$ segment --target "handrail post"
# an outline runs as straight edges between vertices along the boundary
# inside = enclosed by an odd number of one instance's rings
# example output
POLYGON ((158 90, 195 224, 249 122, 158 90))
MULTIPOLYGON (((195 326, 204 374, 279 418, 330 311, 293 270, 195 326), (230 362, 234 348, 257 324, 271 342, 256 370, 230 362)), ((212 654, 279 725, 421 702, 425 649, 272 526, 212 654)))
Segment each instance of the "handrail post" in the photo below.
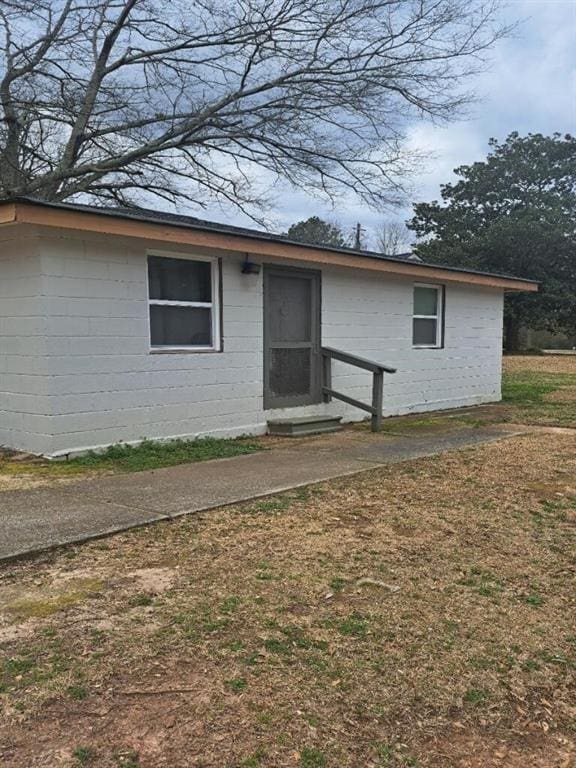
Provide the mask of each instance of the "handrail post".
POLYGON ((332 390, 332 360, 328 355, 324 354, 322 356, 322 380, 323 402, 327 403, 332 400, 332 396, 323 390, 332 390))
POLYGON ((373 410, 371 420, 371 428, 372 432, 376 432, 380 431, 382 424, 383 412, 383 371, 373 372, 372 405, 373 410))
POLYGON ((381 430, 383 418, 383 387, 384 373, 394 374, 397 370, 365 358, 328 347, 322 347, 320 351, 322 358, 321 372, 322 378, 322 394, 323 402, 329 402, 334 398, 360 409, 367 411, 371 414, 371 428, 374 433, 381 430), (337 392, 332 389, 332 359, 372 372, 373 376, 372 391, 372 404, 369 405, 341 392, 337 392))

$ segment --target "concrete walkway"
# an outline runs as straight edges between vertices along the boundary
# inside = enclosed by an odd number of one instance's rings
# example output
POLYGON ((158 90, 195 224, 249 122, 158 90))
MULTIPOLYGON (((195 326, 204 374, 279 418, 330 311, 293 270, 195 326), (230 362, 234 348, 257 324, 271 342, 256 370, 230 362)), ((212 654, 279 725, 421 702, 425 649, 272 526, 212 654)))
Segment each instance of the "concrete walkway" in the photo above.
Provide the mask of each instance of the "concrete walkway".
POLYGON ((373 434, 352 430, 322 437, 283 441, 272 450, 233 458, 185 465, 131 474, 101 476, 68 484, 61 483, 28 490, 0 492, 0 560, 40 551, 67 543, 78 542, 141 525, 254 498, 337 477, 354 474, 387 464, 469 447, 519 434, 517 430, 499 426, 486 428, 463 428, 403 435, 373 434))

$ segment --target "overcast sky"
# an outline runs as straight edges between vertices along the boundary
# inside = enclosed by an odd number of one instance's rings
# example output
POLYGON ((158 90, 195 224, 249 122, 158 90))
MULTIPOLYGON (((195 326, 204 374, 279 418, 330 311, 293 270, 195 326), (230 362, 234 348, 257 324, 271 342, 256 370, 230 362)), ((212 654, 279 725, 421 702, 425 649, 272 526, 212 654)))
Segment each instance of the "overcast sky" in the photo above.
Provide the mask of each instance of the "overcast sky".
MULTIPOLYGON (((513 36, 499 42, 492 52, 489 69, 470 84, 480 100, 470 107, 467 118, 446 126, 436 126, 420 123, 408 126, 408 140, 415 148, 425 149, 432 154, 426 166, 413 180, 414 201, 439 199, 439 184, 454 180, 453 167, 485 158, 488 150, 487 142, 491 136, 502 140, 514 129, 520 133, 539 132, 546 134, 576 132, 576 0, 511 0, 503 14, 503 22, 521 22, 513 36)), ((369 210, 352 200, 334 210, 297 191, 288 190, 277 197, 273 219, 274 229, 284 229, 292 223, 315 214, 342 223, 348 232, 359 220, 369 235, 383 218, 406 220, 412 211, 410 207, 384 214, 369 210)), ((206 217, 243 225, 255 226, 239 214, 223 215, 220 210, 205 212, 206 217)))

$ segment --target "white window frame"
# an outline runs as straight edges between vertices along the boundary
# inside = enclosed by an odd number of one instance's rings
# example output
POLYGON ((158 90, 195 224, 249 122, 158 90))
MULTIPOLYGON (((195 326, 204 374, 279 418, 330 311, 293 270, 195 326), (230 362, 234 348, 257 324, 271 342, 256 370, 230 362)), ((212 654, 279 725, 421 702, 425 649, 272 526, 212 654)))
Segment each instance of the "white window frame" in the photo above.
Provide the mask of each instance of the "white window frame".
POLYGON ((149 349, 150 353, 169 352, 221 352, 220 303, 220 265, 218 257, 210 257, 202 255, 151 250, 146 252, 146 275, 148 290, 148 329, 149 349), (211 264, 211 302, 176 301, 154 299, 150 298, 150 286, 148 266, 149 257, 169 258, 199 262, 207 262, 211 264), (205 308, 211 310, 211 327, 212 345, 152 345, 151 333, 150 306, 180 306, 194 308, 205 308))
POLYGON ((412 340, 414 337, 414 320, 421 319, 436 320, 436 339, 434 344, 412 344, 414 349, 439 349, 443 347, 443 322, 444 286, 439 284, 413 283, 412 300, 412 340), (427 288, 436 290, 437 294, 437 303, 436 314, 432 315, 414 314, 414 294, 416 288, 427 288))

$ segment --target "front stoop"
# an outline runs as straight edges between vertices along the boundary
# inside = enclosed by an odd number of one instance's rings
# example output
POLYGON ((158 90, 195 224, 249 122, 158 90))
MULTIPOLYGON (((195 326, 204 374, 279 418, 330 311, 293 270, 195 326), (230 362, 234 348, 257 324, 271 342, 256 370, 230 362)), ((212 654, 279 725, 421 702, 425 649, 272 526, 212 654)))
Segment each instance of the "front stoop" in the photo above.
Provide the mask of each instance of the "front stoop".
POLYGON ((311 416, 309 417, 300 417, 270 420, 267 422, 269 434, 277 436, 296 437, 335 432, 342 429, 341 420, 342 416, 311 416))

